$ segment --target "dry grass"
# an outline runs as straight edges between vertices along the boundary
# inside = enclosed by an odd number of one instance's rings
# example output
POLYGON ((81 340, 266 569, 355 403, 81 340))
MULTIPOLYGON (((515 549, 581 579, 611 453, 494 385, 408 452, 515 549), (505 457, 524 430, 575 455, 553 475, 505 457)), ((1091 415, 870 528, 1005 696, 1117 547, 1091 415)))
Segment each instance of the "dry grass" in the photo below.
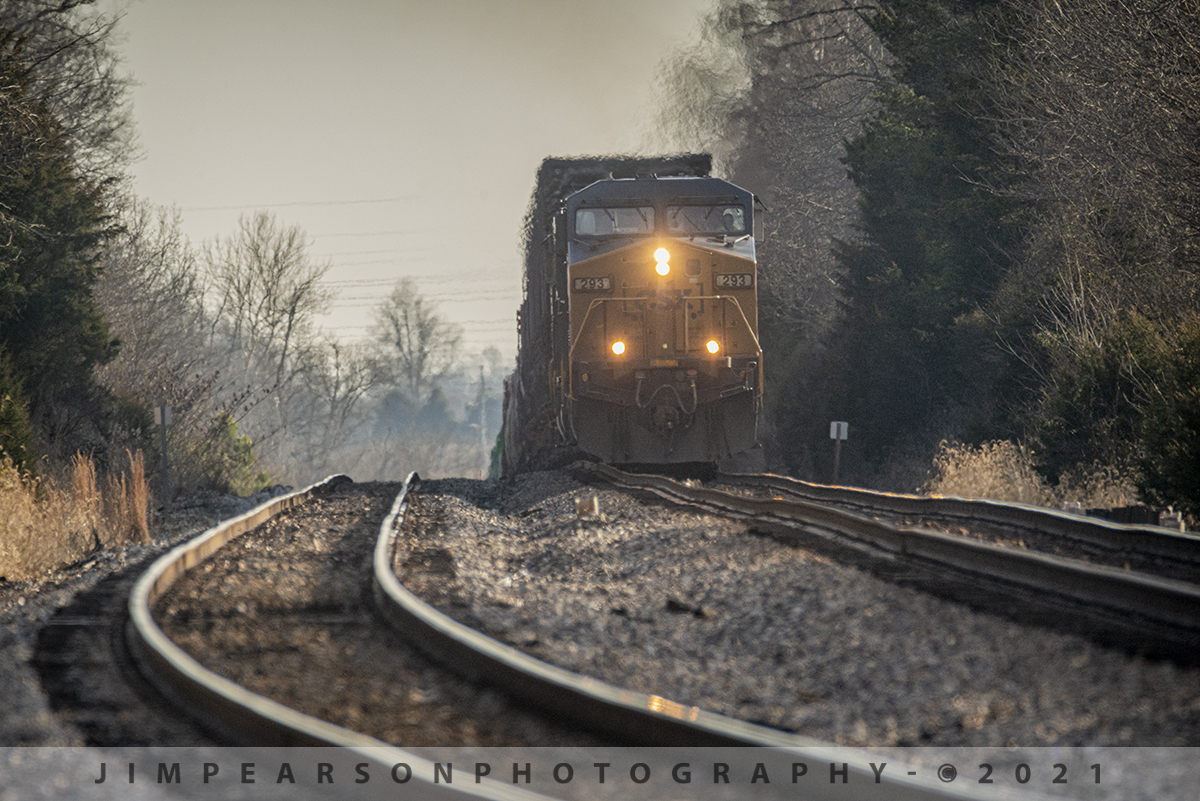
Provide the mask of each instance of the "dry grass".
POLYGON ((1090 471, 1067 474, 1060 477, 1057 487, 1049 485, 1034 468, 1033 456, 1025 447, 1006 441, 993 441, 977 447, 942 442, 935 458, 931 477, 919 490, 924 493, 1021 502, 1060 509, 1066 504, 1077 504, 1084 508, 1122 506, 1138 502, 1133 478, 1114 468, 1097 465, 1090 471))
POLYGON ((149 541, 149 489, 145 474, 143 457, 140 451, 129 455, 129 469, 121 474, 106 476, 102 492, 94 463, 90 457, 78 454, 72 459, 64 477, 41 479, 19 473, 9 456, 0 452, 0 575, 12 579, 31 578, 78 559, 99 548, 149 541))
POLYGON ((130 468, 128 473, 108 476, 103 500, 105 526, 111 537, 118 542, 134 542, 143 543, 149 541, 148 517, 150 500, 149 487, 145 472, 143 453, 139 451, 135 454, 129 454, 130 468))

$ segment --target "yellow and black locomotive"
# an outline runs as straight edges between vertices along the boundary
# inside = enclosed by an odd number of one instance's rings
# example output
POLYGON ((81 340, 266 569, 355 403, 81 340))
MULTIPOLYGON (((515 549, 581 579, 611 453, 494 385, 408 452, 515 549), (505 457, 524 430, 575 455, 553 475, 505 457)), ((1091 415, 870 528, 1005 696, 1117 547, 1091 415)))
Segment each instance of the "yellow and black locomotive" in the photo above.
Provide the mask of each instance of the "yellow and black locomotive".
POLYGON ((581 450, 607 462, 648 463, 713 462, 753 447, 761 390, 762 351, 757 338, 756 271, 751 194, 725 181, 710 177, 606 179, 580 190, 566 199, 568 312, 571 336, 563 401, 571 435, 581 450))
MULTIPOLYGON (((685 157, 678 174, 641 173, 592 181, 578 189, 559 176, 560 189, 545 220, 549 233, 541 245, 545 259, 527 266, 518 369, 506 391, 506 471, 552 466, 538 456, 548 450, 623 464, 717 463, 755 447, 757 418, 762 399, 762 351, 758 338, 753 194, 728 182, 707 176, 707 157, 685 157), (523 364, 535 352, 542 371, 523 364), (545 295, 545 303, 530 303, 530 292, 545 295), (526 320, 543 310, 548 320, 526 320)), ((561 171, 579 181, 590 175, 578 162, 563 162, 561 171)), ((536 195, 531 223, 537 223, 536 195)))

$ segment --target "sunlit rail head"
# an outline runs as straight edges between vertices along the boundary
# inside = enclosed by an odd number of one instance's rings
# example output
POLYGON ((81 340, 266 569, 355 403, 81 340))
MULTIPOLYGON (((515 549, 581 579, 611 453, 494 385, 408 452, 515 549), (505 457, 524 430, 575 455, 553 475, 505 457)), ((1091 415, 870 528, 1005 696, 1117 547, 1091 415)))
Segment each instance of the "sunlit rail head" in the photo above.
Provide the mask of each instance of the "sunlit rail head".
POLYGON ((698 715, 698 707, 692 706, 686 706, 652 694, 648 700, 647 708, 651 711, 661 713, 678 719, 695 720, 698 715))

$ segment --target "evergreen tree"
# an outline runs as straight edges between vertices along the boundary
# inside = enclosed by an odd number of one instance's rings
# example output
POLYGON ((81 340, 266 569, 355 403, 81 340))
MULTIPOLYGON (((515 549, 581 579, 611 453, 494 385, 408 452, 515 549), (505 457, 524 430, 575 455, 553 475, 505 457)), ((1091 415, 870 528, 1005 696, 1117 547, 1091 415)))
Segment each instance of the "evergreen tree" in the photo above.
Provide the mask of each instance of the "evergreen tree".
POLYGON ((0 453, 10 458, 15 466, 22 472, 29 472, 34 467, 32 440, 32 433, 23 394, 11 368, 9 360, 0 351, 0 453))
POLYGON ((10 32, 0 32, 0 347, 10 358, 15 379, 25 388, 31 420, 48 444, 69 435, 63 424, 77 427, 83 419, 91 430, 99 431, 109 402, 92 378, 93 367, 109 359, 116 349, 92 292, 97 276, 98 250, 111 231, 102 206, 101 188, 80 177, 60 126, 42 103, 28 99, 29 73, 20 61, 21 49, 10 32))
POLYGON ((861 239, 838 249, 842 264, 843 314, 831 338, 830 358, 839 376, 832 413, 855 424, 855 462, 881 464, 901 446, 935 444, 941 436, 961 435, 972 416, 987 415, 998 353, 990 336, 980 325, 981 317, 1021 241, 1022 230, 1014 222, 1014 202, 1004 188, 1011 179, 1010 165, 994 151, 986 114, 988 95, 979 76, 986 53, 981 27, 988 3, 959 4, 932 0, 902 0, 886 4, 871 23, 893 55, 892 82, 877 93, 878 110, 847 146, 845 164, 860 193, 861 239))

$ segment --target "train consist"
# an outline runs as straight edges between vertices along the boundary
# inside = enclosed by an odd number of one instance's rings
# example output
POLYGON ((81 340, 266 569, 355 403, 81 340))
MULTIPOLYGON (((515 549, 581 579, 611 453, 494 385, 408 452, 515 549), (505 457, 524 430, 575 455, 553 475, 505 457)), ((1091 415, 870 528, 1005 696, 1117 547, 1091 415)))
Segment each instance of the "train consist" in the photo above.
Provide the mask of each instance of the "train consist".
POLYGON ((502 464, 504 475, 556 467, 580 457, 612 463, 655 465, 722 462, 756 447, 757 416, 762 404, 762 351, 758 339, 753 194, 726 181, 710 177, 711 159, 706 154, 653 159, 615 158, 549 159, 542 163, 526 223, 525 293, 518 320, 519 345, 516 371, 506 380, 502 464))

